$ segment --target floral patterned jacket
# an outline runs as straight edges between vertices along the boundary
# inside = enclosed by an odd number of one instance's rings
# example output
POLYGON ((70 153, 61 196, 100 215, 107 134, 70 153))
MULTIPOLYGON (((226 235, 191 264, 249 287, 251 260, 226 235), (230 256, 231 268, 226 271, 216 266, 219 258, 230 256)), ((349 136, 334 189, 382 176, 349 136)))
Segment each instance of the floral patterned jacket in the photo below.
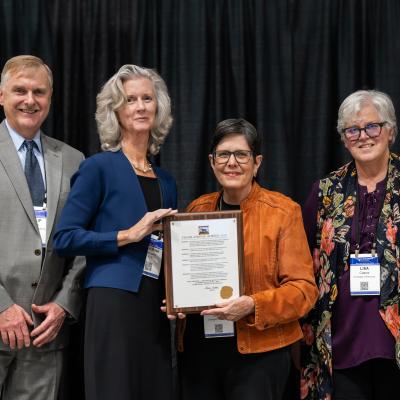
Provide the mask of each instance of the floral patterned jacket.
MULTIPOLYGON (((319 297, 315 307, 303 322, 305 344, 302 349, 301 399, 309 399, 328 400, 332 398, 332 365, 331 310, 337 296, 337 283, 338 271, 347 269, 350 250, 350 229, 355 208, 356 196, 357 173, 354 161, 333 172, 319 182, 318 209, 316 220, 317 228, 316 247, 313 255, 316 280, 319 290, 319 297)), ((396 360, 400 367, 399 271, 400 265, 400 216, 400 157, 392 153, 389 160, 388 176, 386 188, 386 194, 377 229, 377 252, 381 267, 381 279, 380 314, 396 341, 396 360)))

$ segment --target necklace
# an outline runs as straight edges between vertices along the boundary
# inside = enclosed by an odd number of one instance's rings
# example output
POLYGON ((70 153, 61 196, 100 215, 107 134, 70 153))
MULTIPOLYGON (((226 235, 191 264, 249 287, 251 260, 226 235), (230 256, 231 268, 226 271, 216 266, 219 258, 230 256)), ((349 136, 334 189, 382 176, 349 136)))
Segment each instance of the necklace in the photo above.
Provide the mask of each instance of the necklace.
POLYGON ((151 171, 152 171, 152 165, 146 158, 144 162, 147 163, 147 168, 145 164, 143 168, 137 165, 133 162, 128 154, 124 152, 125 155, 128 160, 134 169, 143 173, 147 173, 151 171))
POLYGON ((151 171, 152 171, 152 164, 147 161, 148 166, 142 168, 136 165, 130 160, 129 160, 131 164, 134 168, 134 169, 143 173, 147 173, 151 171))

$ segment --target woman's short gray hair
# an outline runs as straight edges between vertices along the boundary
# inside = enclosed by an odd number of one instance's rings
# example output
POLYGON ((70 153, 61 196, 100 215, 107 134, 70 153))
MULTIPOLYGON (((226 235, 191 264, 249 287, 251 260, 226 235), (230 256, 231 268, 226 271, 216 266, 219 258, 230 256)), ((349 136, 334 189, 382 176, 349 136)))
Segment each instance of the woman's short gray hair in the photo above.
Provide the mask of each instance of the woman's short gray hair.
POLYGON ((97 97, 97 107, 95 116, 102 149, 105 151, 118 151, 121 147, 121 128, 117 118, 116 111, 126 103, 126 97, 123 86, 124 82, 129 80, 143 77, 148 79, 152 82, 157 104, 157 108, 154 126, 151 130, 148 148, 148 152, 153 155, 157 154, 161 146, 169 132, 173 120, 171 114, 171 103, 167 88, 165 83, 161 76, 151 69, 129 64, 125 64, 105 83, 97 97))
POLYGON ((398 130, 396 120, 395 108, 391 99, 388 95, 382 92, 374 90, 359 90, 349 95, 342 103, 339 108, 337 125, 337 129, 343 140, 343 130, 350 119, 354 118, 363 108, 371 104, 377 111, 381 120, 375 122, 381 122, 386 121, 389 127, 393 129, 393 138, 390 144, 393 144, 397 135, 398 130))

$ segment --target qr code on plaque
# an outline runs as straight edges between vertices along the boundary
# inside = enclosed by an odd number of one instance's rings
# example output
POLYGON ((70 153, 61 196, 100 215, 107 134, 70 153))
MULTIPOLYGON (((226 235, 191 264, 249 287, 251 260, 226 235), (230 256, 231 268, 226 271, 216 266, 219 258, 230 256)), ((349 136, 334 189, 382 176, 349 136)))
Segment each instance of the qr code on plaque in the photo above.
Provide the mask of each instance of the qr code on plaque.
POLYGON ((223 331, 223 324, 216 324, 214 325, 215 331, 215 333, 222 333, 223 331))
POLYGON ((368 290, 368 282, 360 282, 360 289, 363 290, 368 290))

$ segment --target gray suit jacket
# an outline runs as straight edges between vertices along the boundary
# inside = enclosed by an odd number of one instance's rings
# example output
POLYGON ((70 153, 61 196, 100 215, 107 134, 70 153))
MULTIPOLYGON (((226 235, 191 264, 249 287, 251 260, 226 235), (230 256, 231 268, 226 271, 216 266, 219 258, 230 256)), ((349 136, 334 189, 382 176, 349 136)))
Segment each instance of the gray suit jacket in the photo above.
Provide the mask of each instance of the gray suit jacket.
MULTIPOLYGON (((43 264, 42 255, 41 240, 25 175, 19 158, 4 121, 0 125, 0 313, 15 303, 21 306, 31 315, 36 325, 41 321, 42 316, 32 314, 31 304, 41 305, 51 301, 58 303, 74 318, 78 318, 81 302, 81 287, 80 280, 85 264, 84 258, 67 259, 58 257, 53 250, 52 235, 70 189, 70 179, 77 169, 84 157, 81 153, 66 144, 41 133, 41 138, 46 172, 48 217, 47 222, 47 247, 43 264)), ((42 348, 44 350, 58 349, 66 345, 68 338, 68 324, 65 322, 56 339, 42 348)), ((10 348, 0 341, 0 350, 6 350, 10 348)))

